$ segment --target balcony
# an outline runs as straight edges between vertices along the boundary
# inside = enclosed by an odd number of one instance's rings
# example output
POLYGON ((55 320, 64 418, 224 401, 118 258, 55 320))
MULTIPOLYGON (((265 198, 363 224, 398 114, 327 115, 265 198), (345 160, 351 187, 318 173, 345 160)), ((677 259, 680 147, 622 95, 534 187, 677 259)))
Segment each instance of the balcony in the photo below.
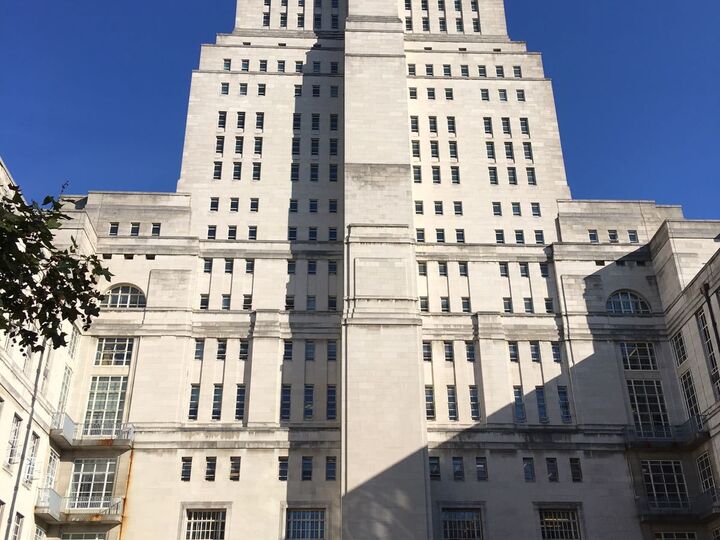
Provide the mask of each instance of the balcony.
POLYGON ((695 497, 689 498, 666 498, 660 499, 643 497, 637 498, 640 517, 642 522, 667 522, 672 523, 695 522, 705 522, 717 518, 720 514, 720 491, 713 489, 695 497))
POLYGON ((655 450, 683 449, 688 450, 696 447, 710 438, 705 416, 696 416, 682 424, 672 426, 659 424, 643 425, 640 430, 635 427, 628 427, 625 431, 626 447, 630 449, 655 450))
POLYGON ((118 524, 122 521, 123 505, 123 499, 103 496, 99 496, 63 498, 51 488, 39 489, 35 510, 35 515, 40 519, 49 524, 60 523, 76 523, 89 522, 113 525, 118 524))
POLYGON ((82 424, 75 423, 66 413, 58 413, 54 415, 50 433, 50 438, 60 447, 64 449, 73 448, 106 448, 118 450, 130 449, 134 435, 134 427, 130 424, 125 424, 114 422, 93 422, 82 424))

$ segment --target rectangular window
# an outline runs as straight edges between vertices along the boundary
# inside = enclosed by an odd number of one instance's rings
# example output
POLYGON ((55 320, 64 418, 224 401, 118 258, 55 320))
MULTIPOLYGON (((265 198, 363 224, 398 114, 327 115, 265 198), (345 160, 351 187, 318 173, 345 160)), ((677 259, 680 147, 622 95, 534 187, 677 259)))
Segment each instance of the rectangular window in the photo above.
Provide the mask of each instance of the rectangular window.
POLYGON ((83 435, 92 437, 103 436, 114 436, 121 427, 124 413, 125 398, 127 386, 127 377, 119 376, 93 376, 91 382, 83 428, 83 435))
POLYGON ((200 395, 200 384, 192 384, 191 387, 189 404, 188 415, 188 420, 197 420, 198 416, 199 401, 200 395))
POLYGON ((458 417, 457 400, 456 389, 454 385, 448 385, 447 388, 448 410, 448 416, 450 421, 457 421, 458 417))
POLYGON ((443 540, 482 540, 483 536, 482 527, 481 511, 477 509, 453 508, 443 508, 441 513, 442 521, 443 540))
POLYGON ((241 456, 230 456, 230 466, 229 481, 239 481, 240 477, 241 460, 241 456))
POLYGON ((288 481, 289 466, 288 457, 278 457, 278 480, 283 481, 288 481))
POLYGON ((546 458, 546 462, 547 476, 549 482, 559 482, 559 473, 557 459, 555 458, 546 458))
POLYGON ((100 509, 107 508, 111 505, 116 471, 116 458, 91 458, 89 459, 75 459, 67 506, 72 509, 100 509))
POLYGON ((226 510, 196 510, 188 509, 186 512, 186 539, 225 539, 226 515, 226 510))
POLYGON ((216 474, 217 458, 213 456, 207 456, 206 459, 206 464, 205 481, 215 481, 216 474))
POLYGON ((327 385, 326 404, 326 420, 336 420, 337 416, 337 391, 335 385, 327 385))
POLYGON ((464 461, 462 457, 452 457, 453 476, 453 480, 458 481, 465 481, 464 461))
POLYGON ((541 352, 540 345, 538 341, 531 341, 530 344, 531 360, 534 362, 541 362, 541 352))
POLYGON ((302 481, 312 481, 313 465, 313 456, 302 456, 301 463, 301 477, 302 481))
POLYGON ((675 335, 671 337, 670 342, 673 352, 676 364, 678 366, 682 365, 687 359, 687 354, 684 340, 683 336, 682 331, 678 331, 675 335))
POLYGON ((334 456, 326 456, 325 463, 325 477, 326 481, 332 481, 336 480, 337 462, 337 458, 334 456))
POLYGON ((235 420, 243 420, 245 416, 245 410, 246 388, 244 384, 237 384, 236 390, 235 413, 235 420))
POLYGON ((700 483, 701 491, 704 493, 711 492, 711 496, 714 502, 716 502, 715 483, 712 465, 712 461, 709 452, 706 451, 696 458, 696 462, 700 483))
POLYGON ((438 481, 441 480, 440 458, 436 456, 429 456, 429 472, 430 480, 434 480, 438 481))
POLYGON ((509 358, 511 362, 519 362, 519 347, 517 341, 508 341, 509 358))
POLYGON ((226 360, 227 350, 227 339, 218 339, 217 342, 216 360, 226 360))
POLYGON ((314 386, 307 383, 304 387, 303 417, 304 420, 311 420, 314 415, 314 386))
POLYGON ((580 458, 570 458, 569 461, 571 474, 571 478, 572 482, 578 483, 583 481, 583 476, 581 462, 580 458))
POLYGON ((558 386, 558 392, 559 404, 561 415, 562 422, 566 423, 570 423, 572 419, 569 400, 568 391, 566 386, 558 386))
POLYGON ((181 457, 181 480, 186 482, 191 480, 192 466, 192 457, 181 457))
POLYGON ((223 389, 223 384, 215 384, 214 387, 212 408, 211 419, 214 420, 220 420, 221 418, 222 407, 223 389))
POLYGON ((479 396, 478 387, 474 385, 469 387, 470 406, 471 414, 471 419, 475 421, 480 420, 480 413, 479 396))
POLYGON ((660 380, 639 379, 626 381, 635 428, 641 437, 658 438, 665 438, 670 436, 671 432, 660 380))
POLYGON ((652 509, 675 509, 688 508, 689 502, 681 461, 667 460, 642 460, 641 465, 642 473, 649 504, 652 509))
POLYGON ((129 365, 132 357, 134 344, 134 338, 126 337, 108 337, 98 339, 94 365, 99 366, 125 366, 129 365))
POLYGON ((283 384, 281 388, 280 413, 280 421, 286 421, 290 420, 291 414, 291 385, 287 384, 283 384))
POLYGON ((513 413, 515 423, 525 423, 526 419, 524 400, 522 386, 514 386, 513 389, 514 402, 513 413))
POLYGON ((700 416, 700 410, 691 373, 688 369, 680 378, 680 382, 683 395, 689 418, 695 421, 698 427, 702 426, 702 420, 700 416))
POLYGON ((435 406, 434 391, 434 387, 430 385, 425 385, 425 395, 426 417, 427 420, 435 420, 435 406))
POLYGON ((474 342, 472 341, 467 341, 465 342, 465 346, 466 360, 469 362, 474 362, 476 358, 474 342))
POLYGON ((696 314, 696 318, 699 331, 710 373, 710 378, 713 384, 716 395, 720 394, 720 380, 713 341, 709 329, 707 320, 704 309, 702 307, 696 314))
POLYGON ((657 365, 653 343, 641 342, 620 342, 621 355, 623 360, 623 366, 625 370, 657 370, 657 365))
POLYGON ((443 343, 444 349, 444 353, 445 361, 453 362, 454 360, 454 349, 453 342, 451 341, 444 341, 443 343))
POLYGON ((530 457, 524 457, 523 460, 523 474, 525 482, 535 482, 536 477, 535 476, 534 458, 530 457))
POLYGON ((325 520, 325 510, 319 509, 294 509, 288 508, 286 512, 285 540, 304 539, 326 539, 325 529, 326 527, 325 520))
POLYGON ((543 540, 581 540, 579 519, 577 511, 572 509, 539 509, 541 536, 543 540))
POLYGON ((547 409, 545 394, 545 390, 543 386, 536 386, 535 389, 539 421, 541 423, 548 423, 549 419, 547 409))

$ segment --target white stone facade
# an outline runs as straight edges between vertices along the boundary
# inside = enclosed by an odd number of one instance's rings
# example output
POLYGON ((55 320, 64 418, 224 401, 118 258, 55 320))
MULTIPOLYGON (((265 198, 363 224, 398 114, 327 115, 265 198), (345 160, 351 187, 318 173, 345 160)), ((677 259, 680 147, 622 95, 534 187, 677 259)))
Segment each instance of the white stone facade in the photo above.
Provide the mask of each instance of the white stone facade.
MULTIPOLYGON (((38 358, 26 359, 6 341, 0 349, 0 459, 0 534, 9 526, 12 540, 271 539, 580 539, 717 540, 720 536, 720 509, 714 504, 718 416, 718 243, 720 222, 685 222, 680 209, 643 201, 572 201, 567 186, 552 89, 539 56, 508 38, 501 0, 348 0, 241 0, 234 31, 202 49, 199 68, 193 74, 182 168, 177 193, 94 192, 66 198, 70 220, 57 240, 102 255, 114 278, 102 286, 109 302, 88 332, 76 332, 69 348, 43 354, 39 400, 31 430, 37 437, 31 474, 21 483, 15 509, 9 509, 38 358)), ((1 165, 2 184, 12 181, 1 165)))

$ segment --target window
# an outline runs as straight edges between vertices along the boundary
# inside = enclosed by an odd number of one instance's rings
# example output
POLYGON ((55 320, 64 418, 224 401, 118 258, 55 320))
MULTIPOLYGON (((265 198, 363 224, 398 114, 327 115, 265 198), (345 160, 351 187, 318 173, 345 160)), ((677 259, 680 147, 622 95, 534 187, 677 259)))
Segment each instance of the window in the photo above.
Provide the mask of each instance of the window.
POLYGON ((493 142, 486 142, 486 150, 487 158, 490 160, 494 160, 496 159, 495 146, 493 142))
POLYGON ((289 540, 294 539, 325 539, 325 510, 317 509, 294 509, 288 508, 286 512, 286 522, 285 539, 289 540))
POLYGON ((22 532, 22 528, 24 521, 24 516, 16 511, 12 525, 12 532, 9 540, 20 540, 22 532))
POLYGON ((509 358, 511 362, 519 362, 519 349, 517 341, 508 341, 509 358))
POLYGON ((188 509, 186 512, 186 531, 185 538, 189 540, 212 540, 225 538, 226 510, 196 510, 188 509))
POLYGON ((233 225, 229 225, 228 228, 227 238, 230 240, 234 240, 237 239, 237 226, 233 225))
POLYGON ((539 512, 542 539, 565 540, 581 540, 580 525, 577 511, 572 509, 540 509, 539 512))
POLYGON ((137 288, 131 285, 119 285, 110 289, 104 296, 101 302, 101 306, 106 308, 119 309, 144 308, 146 304, 145 295, 137 288))
POLYGON ((570 458, 569 461, 571 474, 571 478, 572 482, 578 483, 583 481, 583 476, 582 471, 581 462, 580 458, 570 458))
POLYGON ((535 474, 534 459, 531 457, 524 457, 523 460, 523 474, 525 482, 535 482, 535 474))
POLYGON ((200 297, 200 304, 199 309, 204 310, 210 309, 209 308, 209 295, 205 294, 201 294, 200 297))
POLYGON ((335 385, 327 385, 326 404, 326 420, 336 420, 337 416, 337 393, 335 385))
POLYGON ((444 341, 443 344, 445 361, 453 362, 454 360, 454 351, 453 342, 451 341, 444 341))
POLYGON ((114 436, 121 426, 124 412, 125 398, 127 386, 127 377, 121 376, 94 376, 91 380, 91 384, 87 402, 86 412, 83 427, 83 436, 114 436))
POLYGON ((502 126, 502 130, 503 134, 508 135, 512 135, 510 120, 508 117, 502 117, 501 120, 502 126))
POLYGON ((429 456, 429 472, 430 480, 441 480, 440 458, 436 456, 429 456))
POLYGON ((696 314, 696 319, 703 348, 703 350, 710 368, 710 377, 715 388, 715 392, 717 395, 720 382, 718 375, 718 369, 716 359, 715 351, 707 320, 704 309, 702 307, 696 314))
POLYGON ((482 529, 481 511, 477 509, 469 509, 443 508, 441 513, 442 521, 443 540, 482 540, 483 536, 482 529))
POLYGON ((217 458, 213 456, 207 456, 206 459, 206 464, 205 481, 215 481, 216 472, 217 458))
POLYGON ((304 357, 305 361, 315 361, 315 340, 305 340, 304 345, 304 357))
POLYGON ((452 457, 453 476, 453 480, 458 481, 465 481, 464 461, 462 457, 452 457))
POLYGON ((75 459, 71 481, 69 498, 67 502, 67 507, 73 509, 102 509, 111 506, 116 468, 116 460, 107 458, 93 458, 89 459, 75 459))
POLYGON ((502 102, 507 102, 508 98, 507 97, 507 90, 503 89, 499 89, 498 92, 499 100, 502 102))
POLYGON ((312 481, 313 465, 313 456, 302 456, 301 463, 301 477, 302 481, 312 481))
POLYGON ((223 389, 223 384, 215 384, 214 387, 212 409, 211 420, 221 420, 222 405, 223 389))
POLYGON ((490 167, 489 170, 488 168, 490 184, 493 185, 497 185, 498 183, 498 179, 497 168, 495 167, 490 167))
POLYGON ((223 294, 221 297, 221 309, 224 310, 230 310, 231 304, 231 295, 227 294, 223 294))
POLYGON ((644 342, 621 342, 620 347, 623 363, 624 370, 656 370, 657 368, 655 353, 653 344, 644 342))
POLYGON ((557 459, 555 458, 546 458, 546 465, 548 481, 551 482, 559 482, 559 475, 557 459))
POLYGON ((235 414, 235 420, 243 420, 245 415, 245 408, 246 388, 244 384, 237 384, 236 391, 235 414))
POLYGON ((510 297, 504 297, 503 300, 503 309, 504 313, 513 313, 513 307, 512 298, 510 297))
POLYGON ((534 303, 532 298, 525 298, 523 299, 524 307, 524 311, 526 314, 530 314, 534 313, 534 303))
POLYGON ((281 388, 280 416, 280 421, 286 420, 290 420, 291 410, 291 385, 287 384, 283 384, 281 388))
POLYGON ((561 351, 560 344, 557 342, 551 342, 552 355, 553 359, 554 362, 559 363, 561 362, 561 351))
POLYGON ((326 456, 325 463, 325 477, 326 481, 332 481, 336 480, 337 460, 335 456, 326 456))
POLYGON ((513 389, 514 403, 513 414, 515 423, 525 423, 526 419, 525 408, 523 397, 523 393, 522 386, 514 386, 513 389))
POLYGON ((689 503, 681 462, 672 460, 642 460, 641 466, 645 487, 650 507, 655 509, 676 508, 687 508, 689 503))
POLYGON ((427 420, 435 420, 435 407, 434 388, 430 385, 425 385, 425 395, 426 417, 427 420))
POLYGON ((474 342, 472 341, 465 341, 466 360, 470 362, 474 362, 476 358, 474 342))
POLYGON ((515 230, 515 243, 521 245, 525 243, 524 235, 524 231, 520 230, 515 230))
POLYGON ((442 297, 440 298, 441 308, 441 312, 445 313, 449 313, 450 312, 450 308, 449 297, 442 297))
POLYGON ((696 395, 693 379, 690 371, 686 371, 680 378, 681 387, 689 418, 693 420, 698 427, 702 426, 702 419, 700 416, 700 410, 696 395))
POLYGON ((250 294, 246 294, 244 295, 243 296, 243 302, 242 309, 245 310, 251 310, 252 308, 252 295, 250 294))
POLYGON ((715 484, 711 458, 709 452, 706 451, 696 458, 696 463, 700 482, 700 486, 703 493, 711 492, 711 495, 714 501, 717 496, 715 493, 715 484))
POLYGON ((423 312, 428 312, 429 310, 428 296, 420 296, 419 299, 420 307, 420 311, 423 312))
POLYGON ((237 123, 236 125, 237 129, 244 130, 245 126, 245 112, 238 112, 237 115, 237 123))
POLYGON ((125 366, 129 365, 132 357, 134 342, 134 338, 124 337, 109 337, 107 338, 99 338, 97 346, 94 365, 101 366, 125 366))
POLYGON ((534 362, 541 362, 541 354, 540 345, 538 341, 531 341, 530 344, 531 360, 534 362))
POLYGON ((447 385, 448 411, 448 416, 450 421, 457 421, 458 419, 457 398, 456 389, 454 385, 447 385))
POLYGON ((218 117, 217 128, 220 129, 225 129, 226 125, 227 113, 226 111, 219 111, 218 113, 218 117))
POLYGON ((314 386, 307 384, 304 387, 303 415, 303 420, 312 420, 314 413, 314 386))
POLYGON ((479 395, 477 386, 471 385, 469 388, 470 405, 471 413, 471 419, 475 421, 480 420, 480 414, 479 395))
POLYGON ((536 399, 538 411, 539 423, 548 423, 549 421, 545 396, 545 390, 543 386, 536 386, 535 389, 536 399))
POLYGON ((550 314, 554 313, 554 302, 553 298, 545 298, 544 301, 545 309, 545 313, 550 314))
POLYGON ((190 481, 191 477, 192 467, 192 457, 181 457, 181 481, 186 481, 184 482, 190 481))
POLYGON ((664 438, 670 436, 670 427, 660 380, 639 379, 626 381, 636 430, 641 437, 664 438))
POLYGON ((10 467, 15 464, 17 459, 19 439, 21 430, 22 420, 17 414, 14 414, 12 423, 8 439, 8 447, 6 455, 5 464, 6 466, 10 467))
POLYGON ((561 418, 564 423, 570 423, 572 419, 569 400, 567 386, 558 386, 558 393, 559 405, 561 413, 561 418))
POLYGON ((628 241, 631 243, 639 243, 639 239, 638 234, 636 230, 628 230, 628 241))
POLYGON ((526 95, 524 90, 520 89, 519 89, 516 91, 517 101, 521 102, 525 102, 526 100, 526 95))
POLYGON ((641 315, 650 314, 650 308, 648 303, 635 292, 624 290, 612 294, 607 301, 606 308, 608 313, 618 315, 641 315))

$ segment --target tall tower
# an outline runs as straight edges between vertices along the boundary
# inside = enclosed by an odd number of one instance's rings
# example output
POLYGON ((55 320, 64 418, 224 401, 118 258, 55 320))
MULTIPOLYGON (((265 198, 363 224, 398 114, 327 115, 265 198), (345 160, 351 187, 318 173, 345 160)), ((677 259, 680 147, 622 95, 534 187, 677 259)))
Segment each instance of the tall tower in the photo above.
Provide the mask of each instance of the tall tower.
MULTIPOLYGON (((199 69, 193 72, 183 158, 177 193, 94 192, 65 199, 71 220, 56 238, 63 245, 73 236, 82 249, 100 254, 113 273, 99 317, 87 332, 76 328, 68 350, 24 359, 8 340, 0 340, 0 439, 10 441, 0 476, 0 516, 19 464, 33 369, 45 358, 24 479, 14 510, 2 517, 18 539, 27 540, 29 516, 35 517, 35 539, 88 540, 275 540, 690 539, 720 538, 711 433, 716 431, 716 363, 717 260, 702 271, 703 287, 692 280, 716 250, 717 223, 688 223, 679 209, 642 202, 569 200, 552 90, 539 56, 508 37, 502 0, 239 0, 235 29, 202 48, 199 69), (35 461, 46 465, 42 484, 34 477, 35 461)), ((0 162, 0 183, 11 182, 0 162)))

